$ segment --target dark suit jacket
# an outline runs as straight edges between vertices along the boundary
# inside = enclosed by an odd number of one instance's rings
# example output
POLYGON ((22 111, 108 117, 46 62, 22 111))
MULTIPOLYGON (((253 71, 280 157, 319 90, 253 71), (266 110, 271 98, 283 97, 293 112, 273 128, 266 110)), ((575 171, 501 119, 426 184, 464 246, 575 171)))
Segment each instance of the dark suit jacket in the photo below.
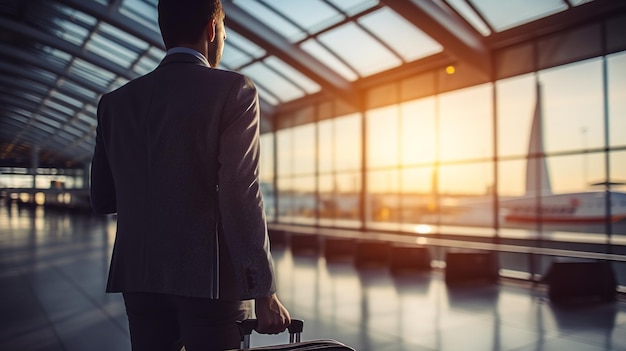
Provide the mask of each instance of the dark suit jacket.
POLYGON ((91 177, 91 199, 94 210, 99 213, 117 213, 117 232, 111 261, 107 292, 149 292, 235 300, 268 296, 275 291, 274 276, 261 195, 258 182, 259 132, 259 108, 257 91, 252 81, 240 74, 207 67, 202 61, 190 54, 180 53, 166 56, 157 69, 102 97, 98 107, 98 125, 91 177))

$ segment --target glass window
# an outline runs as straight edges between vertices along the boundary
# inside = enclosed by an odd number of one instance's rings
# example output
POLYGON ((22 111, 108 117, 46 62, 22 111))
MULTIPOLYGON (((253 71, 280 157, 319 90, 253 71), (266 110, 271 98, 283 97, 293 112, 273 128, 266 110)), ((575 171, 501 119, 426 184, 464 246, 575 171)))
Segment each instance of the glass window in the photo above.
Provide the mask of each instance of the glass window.
POLYGON ((626 113, 626 78, 626 53, 621 53, 607 57, 608 73, 608 83, 609 117, 609 134, 610 146, 626 146, 626 113))
POLYGON ((601 58, 586 61, 539 72, 541 85, 544 140, 544 146, 547 153, 562 151, 591 149, 604 147, 604 132, 602 66, 601 58))
POLYGON ((259 176, 262 181, 269 182, 273 182, 274 172, 274 133, 267 133, 260 136, 260 149, 259 176))
POLYGON ((494 223, 493 196, 494 179, 492 162, 481 162, 477 163, 446 165, 439 166, 438 177, 440 223, 447 226, 442 228, 442 232, 450 231, 449 234, 493 235, 493 231, 485 228, 492 228, 494 223))
POLYGON ((620 240, 622 246, 626 241, 626 161, 626 151, 610 152, 610 175, 609 179, 613 184, 610 188, 611 192, 611 214, 613 217, 614 222, 612 224, 612 234, 617 234, 621 237, 620 240))
POLYGON ((334 225, 334 219, 336 216, 337 209, 334 175, 320 175, 318 178, 319 209, 319 225, 327 225, 331 226, 334 225))
POLYGON ((482 158, 491 158, 493 154, 492 92, 490 83, 478 86, 464 89, 440 95, 440 122, 439 126, 440 136, 439 144, 440 156, 440 161, 464 160, 482 158))
POLYGON ((278 210, 277 217, 280 222, 287 223, 292 223, 295 212, 295 192, 292 185, 292 177, 279 177, 277 180, 277 192, 278 210))
POLYGON ((397 166, 399 163, 399 107, 396 105, 372 110, 366 112, 367 130, 367 166, 369 169, 382 167, 397 166))
POLYGON ((407 229, 412 232, 426 231, 426 228, 415 228, 414 225, 429 223, 436 223, 438 205, 436 197, 436 183, 434 169, 433 167, 417 167, 415 168, 406 168, 402 170, 401 177, 401 201, 402 213, 401 218, 403 225, 411 224, 407 229))
MULTIPOLYGON (((551 191, 555 194, 580 192, 589 191, 596 191, 599 189, 591 184, 604 183, 605 179, 605 169, 604 154, 600 153, 589 153, 575 155, 548 157, 547 159, 548 175, 550 179, 551 191)), ((599 188, 603 191, 605 189, 599 188)))
POLYGON ((526 168, 527 163, 526 159, 519 159, 521 160, 501 161, 498 165, 498 194, 503 199, 514 196, 523 196, 526 192, 526 168))
POLYGON ((292 175, 293 173, 293 162, 292 151, 294 147, 293 142, 293 131, 290 129, 284 129, 276 132, 277 154, 277 172, 281 179, 285 176, 292 175))
POLYGON ((334 170, 334 156, 335 152, 334 139, 334 131, 333 126, 334 122, 332 119, 320 122, 317 124, 318 132, 318 169, 320 173, 327 173, 334 170))
POLYGON ((400 228, 399 224, 401 219, 400 196, 400 183, 398 170, 384 170, 382 171, 369 171, 367 177, 366 216, 367 226, 374 229, 395 230, 400 228))
POLYGON ((500 157, 513 156, 524 157, 528 154, 530 139, 530 133, 535 112, 536 96, 536 85, 534 75, 526 75, 502 80, 496 83, 497 95, 497 101, 498 133, 497 137, 498 143, 498 153, 500 157))
POLYGON ((293 168, 292 170, 294 175, 311 175, 315 173, 316 150, 315 152, 316 145, 315 140, 315 124, 308 124, 306 125, 300 126, 293 128, 293 135, 294 141, 292 145, 292 162, 293 168))
POLYGON ((360 173, 352 173, 348 172, 334 175, 321 175, 318 182, 319 190, 319 209, 320 225, 328 225, 344 227, 358 227, 360 224, 360 201, 361 179, 360 173))
POLYGON ((291 198, 292 204, 291 213, 294 223, 305 224, 312 224, 316 223, 317 209, 316 184, 315 177, 311 176, 307 176, 303 177, 294 177, 291 181, 291 188, 293 192, 291 198))
POLYGON ((427 98, 400 104, 401 115, 400 126, 401 148, 401 164, 404 166, 435 162, 436 158, 436 145, 437 138, 436 134, 435 113, 435 98, 427 98))
POLYGON ((362 156, 362 119, 360 114, 356 113, 334 119, 334 144, 335 150, 334 154, 335 158, 334 167, 336 171, 357 171, 361 170, 362 156))

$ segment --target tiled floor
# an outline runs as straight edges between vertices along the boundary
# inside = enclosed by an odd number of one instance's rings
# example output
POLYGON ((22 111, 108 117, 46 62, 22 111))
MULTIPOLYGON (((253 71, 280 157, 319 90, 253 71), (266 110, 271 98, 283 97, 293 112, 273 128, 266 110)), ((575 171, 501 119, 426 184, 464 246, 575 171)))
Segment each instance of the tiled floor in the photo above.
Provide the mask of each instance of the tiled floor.
MULTIPOLYGON (((505 282, 495 285, 448 288, 439 272, 394 276, 384 269, 357 270, 351 263, 328 263, 323 257, 294 255, 287 249, 276 247, 274 251, 280 297, 293 315, 305 320, 303 339, 330 338, 337 339, 361 351, 482 350, 534 350, 577 351, 626 350, 626 302, 620 297, 616 303, 584 305, 556 308, 545 297, 545 292, 520 283, 505 282)), ((116 221, 100 217, 0 206, 0 351, 86 350, 97 351, 129 350, 128 332, 121 296, 103 293, 116 221)), ((286 335, 270 336, 253 335, 253 346, 284 342, 286 335)))

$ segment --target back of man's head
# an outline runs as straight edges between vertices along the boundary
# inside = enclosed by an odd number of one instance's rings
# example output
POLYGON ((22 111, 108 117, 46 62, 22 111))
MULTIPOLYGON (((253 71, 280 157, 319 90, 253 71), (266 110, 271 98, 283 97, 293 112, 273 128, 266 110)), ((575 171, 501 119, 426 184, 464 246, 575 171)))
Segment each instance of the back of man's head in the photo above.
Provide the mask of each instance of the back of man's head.
POLYGON ((221 0, 159 0, 158 9, 159 18, 158 19, 160 29, 166 48, 170 48, 184 44, 193 44, 197 42, 206 26, 212 18, 218 20, 222 18, 223 12, 221 0))

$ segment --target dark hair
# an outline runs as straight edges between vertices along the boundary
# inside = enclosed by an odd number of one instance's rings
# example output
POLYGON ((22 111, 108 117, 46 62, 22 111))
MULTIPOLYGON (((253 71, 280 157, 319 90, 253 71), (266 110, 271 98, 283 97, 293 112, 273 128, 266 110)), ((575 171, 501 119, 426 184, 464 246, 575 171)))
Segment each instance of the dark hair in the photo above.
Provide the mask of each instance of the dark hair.
POLYGON ((163 39, 166 47, 169 48, 182 44, 188 44, 195 43, 200 37, 207 24, 212 19, 221 20, 224 15, 221 0, 159 0, 158 7, 158 20, 161 33, 163 39))

